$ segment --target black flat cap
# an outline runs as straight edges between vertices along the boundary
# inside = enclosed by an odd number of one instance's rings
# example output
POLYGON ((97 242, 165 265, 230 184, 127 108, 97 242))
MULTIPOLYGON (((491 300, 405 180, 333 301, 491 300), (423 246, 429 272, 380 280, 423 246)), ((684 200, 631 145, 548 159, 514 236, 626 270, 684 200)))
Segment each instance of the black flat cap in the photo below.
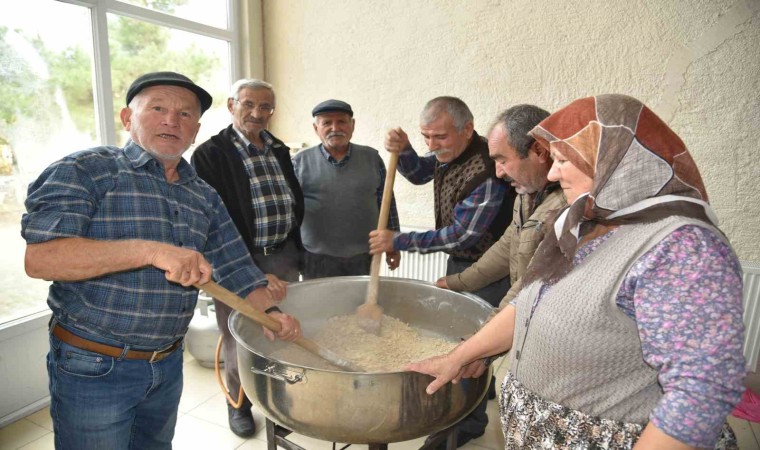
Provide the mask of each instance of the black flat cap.
POLYGON ((312 116, 315 117, 320 114, 331 112, 339 112, 346 113, 353 118, 353 111, 351 107, 348 103, 339 100, 331 99, 322 102, 315 106, 312 111, 312 116))
POLYGON ((199 99, 201 106, 201 114, 208 110, 212 103, 212 98, 210 94, 187 77, 178 73, 167 71, 162 72, 156 72, 145 74, 139 77, 132 83, 127 92, 126 103, 128 106, 131 101, 139 92, 148 87, 162 85, 169 85, 183 87, 193 92, 199 99))

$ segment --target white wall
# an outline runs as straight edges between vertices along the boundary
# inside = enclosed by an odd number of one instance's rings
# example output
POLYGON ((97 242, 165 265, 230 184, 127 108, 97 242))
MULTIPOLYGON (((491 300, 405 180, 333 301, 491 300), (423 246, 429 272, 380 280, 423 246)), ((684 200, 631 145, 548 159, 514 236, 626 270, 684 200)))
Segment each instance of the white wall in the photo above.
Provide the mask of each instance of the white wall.
POLYGON ((47 326, 51 314, 47 311, 36 315, 31 318, 26 318, 0 326, 0 379, 2 383, 0 387, 0 428, 21 418, 49 404, 48 379, 46 365, 46 356, 49 349, 47 326))
MULTIPOLYGON (((248 0, 240 14, 264 23, 263 56, 255 26, 242 32, 249 54, 241 63, 249 75, 260 76, 263 58, 266 79, 276 85, 278 102, 272 130, 285 141, 316 143, 309 112, 317 102, 333 97, 351 102, 358 118, 354 141, 380 148, 387 128, 400 125, 412 134, 416 149, 425 148, 417 133, 419 108, 430 98, 440 95, 457 95, 468 103, 476 117, 476 130, 485 132, 493 116, 512 104, 527 102, 554 110, 581 96, 610 92, 625 93, 640 98, 671 124, 693 153, 724 228, 742 260, 760 262, 760 201, 755 186, 760 177, 760 24, 760 2, 755 0, 643 1, 615 2, 600 0, 569 3, 561 0, 531 1, 464 0, 364 1, 338 0, 264 0, 261 11, 257 0, 248 0)), ((47 351, 47 313, 25 324, 0 329, 0 427, 45 403, 48 394, 45 355, 47 351)), ((431 187, 414 187, 397 176, 400 215, 404 226, 433 226, 431 187)))
MULTIPOLYGON (((357 126, 353 141, 381 148, 386 129, 399 125, 412 135, 415 148, 425 150, 418 132, 418 112, 426 101, 441 94, 461 97, 475 113, 477 131, 484 134, 495 115, 508 106, 527 101, 553 111, 577 98, 604 93, 624 93, 641 99, 674 128, 688 146, 699 166, 714 207, 741 260, 760 261, 760 202, 753 186, 760 177, 760 95, 760 2, 755 0, 645 1, 611 2, 607 0, 568 2, 561 0, 417 0, 413 1, 289 0, 263 0, 265 75, 278 91, 273 133, 287 142, 318 143, 311 126, 310 111, 315 104, 327 98, 339 98, 351 103, 356 113, 357 126)), ((396 192, 403 226, 433 226, 432 188, 414 187, 398 176, 396 192)))

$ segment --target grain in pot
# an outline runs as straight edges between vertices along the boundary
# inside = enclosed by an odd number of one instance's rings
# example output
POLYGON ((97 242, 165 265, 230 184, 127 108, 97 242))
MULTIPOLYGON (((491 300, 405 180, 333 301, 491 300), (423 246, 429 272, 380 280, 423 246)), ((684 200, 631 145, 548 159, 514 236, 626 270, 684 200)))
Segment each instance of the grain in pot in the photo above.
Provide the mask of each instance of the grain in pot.
MULTIPOLYGON (((356 314, 331 317, 313 339, 318 344, 361 367, 367 372, 388 372, 401 371, 405 365, 411 362, 447 353, 455 347, 457 343, 438 337, 421 335, 420 331, 395 318, 386 315, 382 317, 379 335, 369 333, 359 326, 356 314)), ((321 358, 293 344, 272 353, 270 357, 285 362, 325 369, 337 369, 321 358)))

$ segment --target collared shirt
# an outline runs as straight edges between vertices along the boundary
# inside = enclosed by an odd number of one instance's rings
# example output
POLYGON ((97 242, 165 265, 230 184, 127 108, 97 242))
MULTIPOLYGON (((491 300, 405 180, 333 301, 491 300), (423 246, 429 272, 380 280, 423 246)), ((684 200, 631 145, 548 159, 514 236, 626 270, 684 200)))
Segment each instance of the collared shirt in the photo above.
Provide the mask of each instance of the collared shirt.
MULTIPOLYGON (((353 145, 351 142, 344 158, 339 161, 335 158, 326 150, 322 144, 319 145, 319 151, 326 160, 336 167, 343 167, 350 161, 353 145)), ((397 231, 400 230, 400 222, 396 205, 395 198, 392 198, 388 222, 388 229, 397 231)), ((384 188, 387 171, 383 163, 381 164, 378 171, 380 180, 376 193, 378 208, 379 210, 381 207, 384 188)), ((299 171, 297 166, 298 160, 294 158, 293 161, 295 171, 298 175, 299 171)))
MULTIPOLYGON (((416 251, 422 253, 426 253, 461 248, 467 248, 475 245, 491 224, 499 211, 506 191, 506 185, 495 178, 489 178, 472 191, 470 195, 454 207, 454 224, 443 228, 421 232, 398 233, 394 238, 394 248, 398 250, 416 251)), ((436 162, 435 155, 420 156, 409 146, 399 156, 399 171, 413 184, 424 184, 433 179, 436 162)))
MULTIPOLYGON (((124 148, 100 147, 75 153, 52 164, 30 185, 26 202, 27 213, 22 217, 22 235, 29 244, 45 242, 58 238, 79 237, 97 240, 118 240, 137 239, 161 242, 199 251, 214 266, 214 279, 228 289, 244 297, 254 289, 267 284, 264 274, 256 267, 217 193, 200 178, 186 161, 181 160, 177 168, 180 179, 174 183, 166 182, 163 165, 131 140, 124 148)), ((164 271, 150 266, 75 282, 53 282, 49 292, 48 303, 58 321, 65 325, 127 344, 149 348, 159 348, 184 335, 192 317, 198 294, 197 290, 166 281, 164 271)))
POLYGON ((268 247, 282 242, 297 224, 295 213, 295 199, 279 164, 271 150, 282 146, 279 142, 275 142, 270 133, 265 130, 260 131, 260 136, 264 143, 264 148, 260 149, 251 143, 240 131, 233 127, 239 140, 232 140, 243 161, 245 169, 248 175, 252 201, 252 209, 256 218, 253 243, 255 247, 268 247))

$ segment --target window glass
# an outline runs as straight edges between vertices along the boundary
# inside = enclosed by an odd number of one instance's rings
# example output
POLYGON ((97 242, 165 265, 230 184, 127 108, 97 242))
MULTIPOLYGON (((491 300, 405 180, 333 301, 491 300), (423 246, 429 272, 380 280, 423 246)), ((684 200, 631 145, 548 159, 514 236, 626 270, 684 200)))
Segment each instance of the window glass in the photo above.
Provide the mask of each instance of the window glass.
POLYGON ((0 15, 0 89, 0 242, 4 243, 0 256, 0 290, 4 296, 0 304, 0 323, 46 309, 48 282, 27 278, 23 266, 25 242, 20 235, 20 223, 27 186, 49 164, 66 154, 98 144, 92 90, 92 66, 93 56, 89 9, 47 0, 28 0, 14 4, 13 13, 0 15))
POLYGON ((190 20, 223 29, 227 29, 227 20, 228 14, 226 1, 212 0, 120 0, 122 2, 173 15, 177 17, 190 20))
MULTIPOLYGON (((231 77, 230 41, 160 26, 141 20, 133 14, 128 18, 112 13, 107 13, 111 73, 102 73, 100 78, 111 80, 114 111, 102 113, 95 102, 96 74, 103 71, 94 59, 93 22, 97 18, 86 5, 99 8, 100 2, 82 0, 77 5, 51 0, 24 0, 0 16, 0 155, 0 265, 0 325, 48 309, 46 303, 49 282, 28 278, 24 271, 25 242, 20 235, 20 226, 28 184, 36 179, 49 164, 76 151, 99 145, 123 145, 127 138, 117 114, 124 105, 126 89, 136 77, 146 72, 169 70, 184 73, 213 95, 213 107, 204 114, 196 143, 201 143, 229 124, 229 114, 226 109, 226 96, 231 77), (102 142, 98 117, 115 122, 117 134, 116 142, 102 142)), ((226 1, 170 0, 135 0, 130 3, 151 7, 189 19, 204 17, 203 23, 226 28, 226 1), (183 11, 195 11, 196 16, 186 15, 183 11)), ((189 159, 191 150, 184 155, 189 159)))
MULTIPOLYGON (((109 14, 108 16, 110 56, 114 97, 114 118, 119 137, 117 145, 123 145, 128 137, 121 124, 119 113, 125 104, 126 92, 131 82, 141 74, 152 71, 175 71, 187 76, 210 93, 213 98, 212 107, 203 114, 201 128, 196 139, 196 144, 200 144, 229 124, 230 117, 226 107, 226 98, 230 83, 229 42, 109 14)), ((190 158, 191 150, 183 156, 190 158)))

